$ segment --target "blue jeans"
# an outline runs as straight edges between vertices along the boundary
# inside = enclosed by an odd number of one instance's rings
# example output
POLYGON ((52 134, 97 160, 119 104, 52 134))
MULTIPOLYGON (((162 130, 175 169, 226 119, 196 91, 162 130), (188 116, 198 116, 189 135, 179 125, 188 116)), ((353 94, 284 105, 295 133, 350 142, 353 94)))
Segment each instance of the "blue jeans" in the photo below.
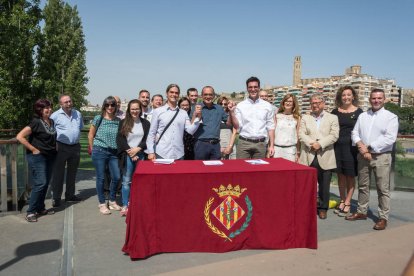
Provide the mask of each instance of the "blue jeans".
MULTIPOLYGON (((122 177, 122 203, 124 207, 127 207, 129 202, 130 191, 131 179, 132 181, 132 176, 134 172, 138 161, 132 161, 131 157, 127 156, 126 155, 126 160, 125 164, 124 173, 122 177)), ((143 151, 138 154, 138 159, 140 160, 144 160, 145 155, 144 157, 143 151)))
POLYGON ((220 145, 219 143, 213 144, 199 140, 198 139, 195 143, 194 148, 194 159, 197 160, 220 160, 221 158, 220 145))
POLYGON ((29 207, 26 214, 35 214, 36 212, 40 213, 41 211, 45 210, 45 205, 44 203, 53 168, 55 156, 51 157, 46 156, 42 154, 36 154, 28 153, 26 156, 28 163, 32 178, 32 187, 29 204, 29 207))
POLYGON ((104 186, 105 168, 107 164, 110 172, 111 180, 110 185, 109 190, 110 188, 109 200, 114 202, 116 198, 117 184, 120 178, 120 172, 118 164, 118 158, 116 154, 116 149, 104 148, 97 146, 93 146, 92 153, 92 160, 95 167, 96 173, 96 187, 98 198, 100 204, 105 204, 104 186))

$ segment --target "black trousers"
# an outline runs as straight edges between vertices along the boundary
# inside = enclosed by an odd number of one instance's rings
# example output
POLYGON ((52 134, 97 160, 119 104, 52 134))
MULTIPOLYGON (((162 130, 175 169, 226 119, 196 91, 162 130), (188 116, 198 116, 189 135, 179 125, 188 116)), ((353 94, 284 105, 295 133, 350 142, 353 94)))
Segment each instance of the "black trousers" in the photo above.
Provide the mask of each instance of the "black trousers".
POLYGON ((313 167, 317 169, 318 187, 318 193, 319 199, 318 210, 327 210, 329 209, 330 189, 330 185, 332 174, 331 170, 325 170, 320 167, 317 157, 315 156, 314 160, 313 161, 310 166, 313 167))
POLYGON ((65 172, 65 166, 66 168, 66 185, 65 198, 69 198, 75 195, 75 184, 77 171, 79 166, 80 158, 80 144, 68 145, 58 142, 58 149, 52 174, 51 184, 52 190, 52 195, 54 200, 60 200, 62 195, 65 172))

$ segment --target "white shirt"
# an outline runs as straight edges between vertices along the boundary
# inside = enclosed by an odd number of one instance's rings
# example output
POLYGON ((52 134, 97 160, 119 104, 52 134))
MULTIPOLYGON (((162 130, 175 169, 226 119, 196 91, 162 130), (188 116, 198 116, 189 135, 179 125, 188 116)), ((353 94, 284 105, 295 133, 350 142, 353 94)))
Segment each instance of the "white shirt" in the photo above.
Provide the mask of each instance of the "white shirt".
POLYGON ((153 111, 154 110, 150 107, 147 108, 149 109, 145 112, 146 111, 142 110, 141 118, 148 120, 150 122, 151 122, 153 111))
POLYGON ((259 139, 268 137, 268 131, 270 130, 274 131, 275 127, 273 118, 274 114, 274 110, 271 104, 266 101, 260 99, 260 98, 254 101, 248 98, 236 105, 235 115, 238 120, 239 124, 239 131, 240 135, 246 138, 255 139, 259 139))
POLYGON ((184 156, 184 147, 183 140, 184 130, 190 134, 194 134, 199 125, 199 120, 197 117, 192 125, 186 111, 180 109, 176 117, 173 122, 166 131, 157 145, 155 146, 156 142, 159 138, 165 128, 174 116, 178 107, 172 109, 167 103, 165 105, 154 110, 152 116, 151 125, 147 139, 147 144, 148 154, 155 153, 166 159, 179 159, 184 156))
POLYGON ((374 153, 382 153, 392 151, 392 149, 397 137, 399 124, 398 121, 398 117, 393 113, 382 108, 374 113, 371 109, 361 114, 358 118, 351 135, 352 139, 353 145, 361 141, 367 146, 371 147, 374 153))

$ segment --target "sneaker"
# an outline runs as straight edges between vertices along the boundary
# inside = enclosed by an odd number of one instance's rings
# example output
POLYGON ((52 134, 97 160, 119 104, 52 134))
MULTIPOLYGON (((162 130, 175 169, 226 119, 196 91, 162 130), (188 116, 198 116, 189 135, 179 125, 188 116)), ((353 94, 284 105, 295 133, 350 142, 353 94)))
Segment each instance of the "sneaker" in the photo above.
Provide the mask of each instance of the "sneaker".
POLYGON ((98 205, 100 213, 104 215, 110 215, 111 213, 109 209, 108 209, 106 204, 104 203, 105 204, 100 204, 98 205))
POLYGON ((61 199, 53 199, 52 202, 52 207, 59 207, 61 204, 61 199))
POLYGON ((82 201, 82 199, 74 195, 68 198, 65 198, 65 201, 68 202, 78 202, 82 201))
POLYGON ((123 217, 127 215, 128 211, 128 208, 124 206, 124 208, 123 206, 120 212, 120 215, 123 217))
POLYGON ((112 210, 120 211, 122 208, 114 201, 109 201, 108 204, 109 209, 112 210))

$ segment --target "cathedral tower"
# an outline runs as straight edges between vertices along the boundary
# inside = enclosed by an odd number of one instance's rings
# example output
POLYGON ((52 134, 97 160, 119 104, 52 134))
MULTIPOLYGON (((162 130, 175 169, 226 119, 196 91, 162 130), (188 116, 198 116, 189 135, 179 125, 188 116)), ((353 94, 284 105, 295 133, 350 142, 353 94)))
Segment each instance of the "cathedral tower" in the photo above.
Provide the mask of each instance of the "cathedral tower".
POLYGON ((297 86, 297 85, 301 84, 301 56, 297 56, 294 58, 294 62, 293 79, 293 86, 297 86))

